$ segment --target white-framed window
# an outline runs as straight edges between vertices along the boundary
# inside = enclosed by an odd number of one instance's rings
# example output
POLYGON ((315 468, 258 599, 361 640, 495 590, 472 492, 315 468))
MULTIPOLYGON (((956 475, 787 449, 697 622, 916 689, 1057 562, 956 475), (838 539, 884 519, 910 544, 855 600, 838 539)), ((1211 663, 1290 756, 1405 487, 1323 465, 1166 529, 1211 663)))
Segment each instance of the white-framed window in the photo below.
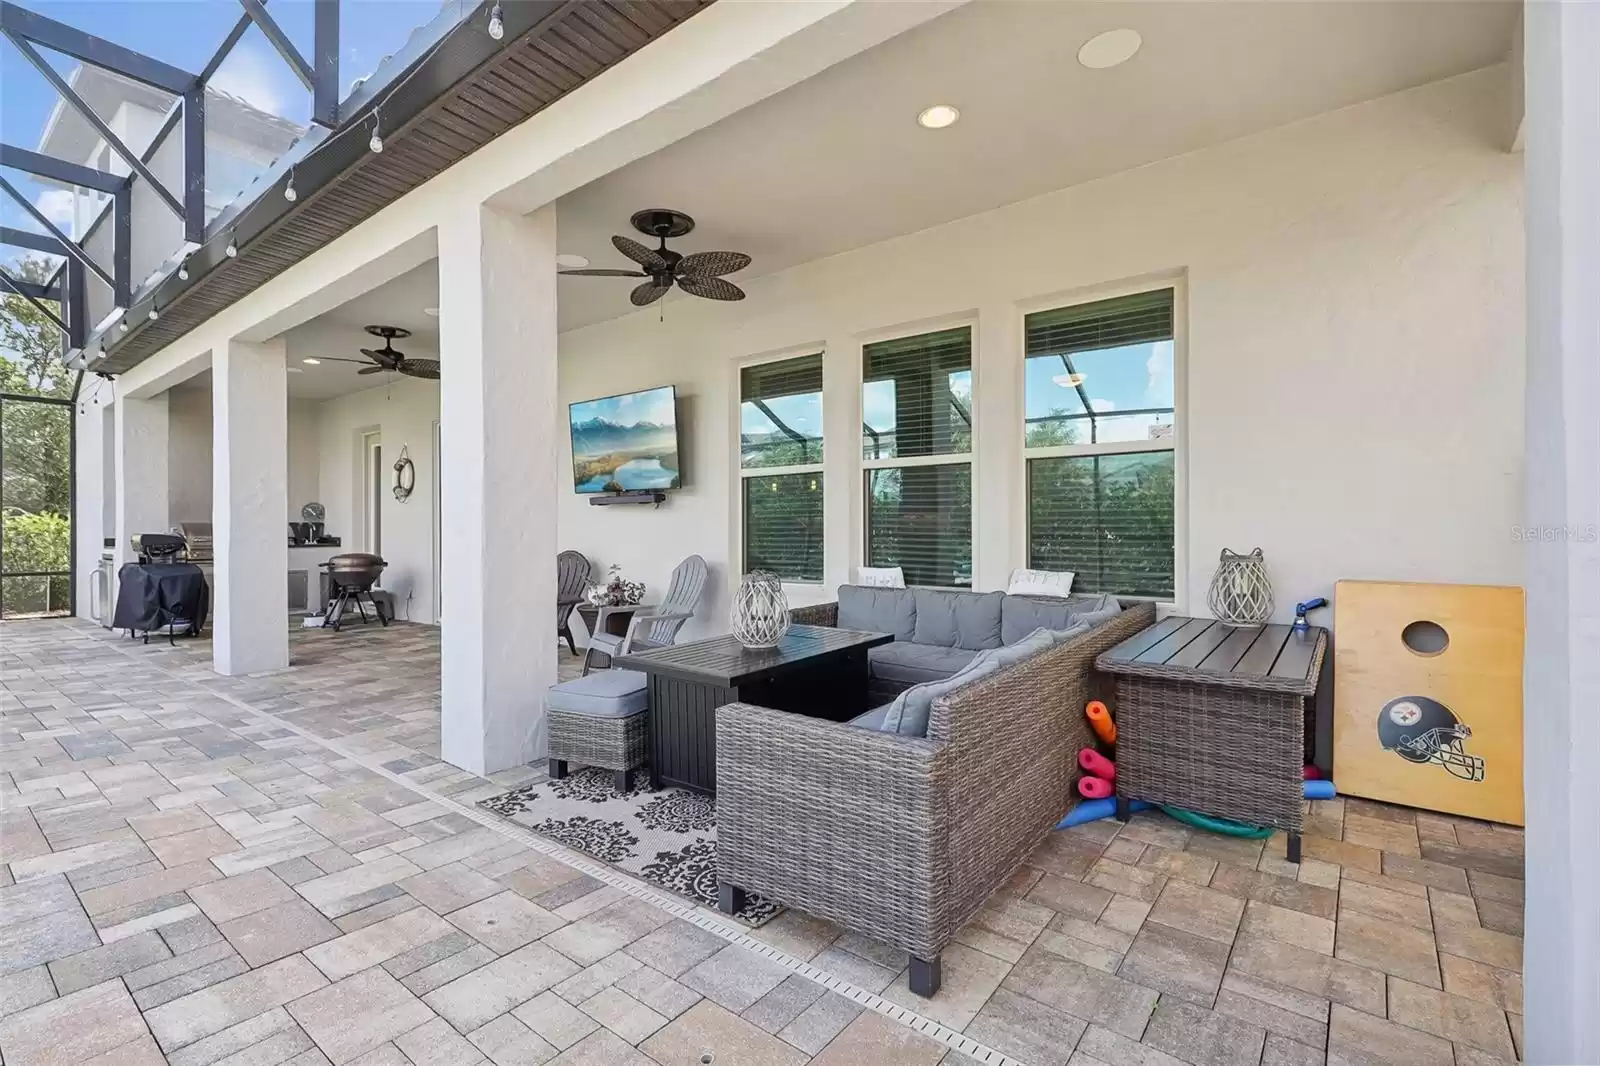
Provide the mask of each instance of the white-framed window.
POLYGON ((963 326, 865 344, 863 348, 862 429, 866 566, 903 568, 906 584, 971 588, 973 571, 972 528, 972 326, 963 326))
POLYGON ((1167 600, 1174 600, 1176 581, 1176 442, 1177 438, 1175 288, 1164 288, 1040 311, 1025 316, 1024 410, 1027 495, 1027 560, 1031 568, 1075 572, 1074 590, 1167 600))
POLYGON ((742 571, 767 570, 793 583, 822 583, 824 568, 823 488, 823 358, 821 352, 744 365, 740 370, 739 407, 742 571))

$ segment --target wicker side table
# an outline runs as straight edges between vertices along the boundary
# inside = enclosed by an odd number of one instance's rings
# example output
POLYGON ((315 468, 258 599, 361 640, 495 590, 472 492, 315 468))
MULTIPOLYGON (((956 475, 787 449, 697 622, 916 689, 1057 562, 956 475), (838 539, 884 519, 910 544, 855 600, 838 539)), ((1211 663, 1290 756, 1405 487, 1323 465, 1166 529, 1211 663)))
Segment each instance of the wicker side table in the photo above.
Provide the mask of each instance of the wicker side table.
POLYGON ((569 762, 614 771, 617 792, 631 791, 633 771, 645 764, 648 756, 649 720, 644 676, 630 671, 612 670, 552 686, 546 697, 549 730, 548 751, 548 771, 552 780, 566 777, 569 762))
POLYGON ((1286 625, 1231 627, 1213 620, 1170 616, 1097 657, 1096 668, 1114 677, 1118 731, 1117 756, 1119 815, 1125 819, 1128 799, 1139 798, 1288 832, 1288 861, 1299 862, 1303 816, 1304 702, 1315 695, 1327 642, 1326 630, 1316 626, 1301 634, 1286 625))

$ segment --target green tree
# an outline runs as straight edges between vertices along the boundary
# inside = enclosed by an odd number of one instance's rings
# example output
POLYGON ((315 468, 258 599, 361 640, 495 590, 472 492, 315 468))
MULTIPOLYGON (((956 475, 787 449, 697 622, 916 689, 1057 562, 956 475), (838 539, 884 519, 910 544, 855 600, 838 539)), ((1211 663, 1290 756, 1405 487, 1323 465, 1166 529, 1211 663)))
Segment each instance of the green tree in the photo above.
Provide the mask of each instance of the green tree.
MULTIPOLYGON (((6 574, 70 569, 71 457, 71 407, 18 399, 0 400, 0 561, 6 574)), ((61 335, 54 322, 28 299, 9 293, 0 296, 0 393, 71 400, 77 379, 61 362, 61 335)), ((0 578, 0 616, 66 609, 67 578, 0 578)), ((54 272, 53 264, 40 258, 24 258, 14 274, 27 281, 43 285, 54 272)))

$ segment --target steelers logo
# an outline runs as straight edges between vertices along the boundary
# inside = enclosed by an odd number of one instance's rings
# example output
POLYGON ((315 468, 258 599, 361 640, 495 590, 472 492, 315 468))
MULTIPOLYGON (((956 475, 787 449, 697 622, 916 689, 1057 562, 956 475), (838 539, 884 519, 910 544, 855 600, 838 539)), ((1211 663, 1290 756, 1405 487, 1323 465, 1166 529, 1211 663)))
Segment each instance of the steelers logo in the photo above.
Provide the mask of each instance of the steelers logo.
POLYGON ((1399 726, 1410 726, 1415 724, 1422 718, 1422 712, 1416 703, 1408 701, 1395 702, 1388 712, 1391 720, 1399 726))

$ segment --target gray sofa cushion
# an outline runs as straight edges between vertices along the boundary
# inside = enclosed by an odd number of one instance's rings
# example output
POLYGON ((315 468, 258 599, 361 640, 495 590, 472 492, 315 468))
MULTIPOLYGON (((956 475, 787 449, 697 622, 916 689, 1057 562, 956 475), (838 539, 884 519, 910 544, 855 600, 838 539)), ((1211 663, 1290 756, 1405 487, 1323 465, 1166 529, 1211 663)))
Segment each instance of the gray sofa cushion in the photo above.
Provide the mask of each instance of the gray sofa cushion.
POLYGON ((1041 627, 1055 631, 1067 630, 1078 621, 1087 619, 1095 626, 1116 617, 1122 610, 1115 596, 1107 594, 1073 595, 1066 599, 1007 595, 1002 606, 1001 637, 1003 644, 1012 644, 1029 635, 1033 630, 1041 627))
POLYGON ((637 671, 614 669, 595 673, 556 685, 547 690, 546 703, 550 709, 607 718, 623 718, 644 711, 648 704, 646 674, 637 671))
POLYGON ((952 676, 970 663, 978 652, 962 649, 907 642, 897 642, 870 649, 868 653, 870 675, 875 678, 909 684, 938 680, 952 676))
POLYGON ((916 614, 914 635, 911 639, 917 643, 978 651, 998 647, 1001 643, 1001 610, 1004 593, 977 593, 916 587, 913 591, 916 614))
POLYGON ((1000 668, 990 651, 974 656, 970 663, 957 673, 945 679, 921 683, 904 691, 887 706, 880 731, 920 737, 926 735, 933 700, 939 696, 991 674, 1000 668))
POLYGON ((1008 667, 1052 646, 1057 642, 1055 632, 1041 626, 1021 640, 983 654, 992 657, 1000 667, 1008 667))
POLYGON ((885 704, 868 711, 850 720, 850 724, 858 727, 881 732, 887 731, 884 727, 885 718, 891 704, 885 704))
POLYGON ((843 585, 838 590, 838 628, 892 634, 900 641, 912 641, 915 628, 916 608, 912 590, 843 585))

